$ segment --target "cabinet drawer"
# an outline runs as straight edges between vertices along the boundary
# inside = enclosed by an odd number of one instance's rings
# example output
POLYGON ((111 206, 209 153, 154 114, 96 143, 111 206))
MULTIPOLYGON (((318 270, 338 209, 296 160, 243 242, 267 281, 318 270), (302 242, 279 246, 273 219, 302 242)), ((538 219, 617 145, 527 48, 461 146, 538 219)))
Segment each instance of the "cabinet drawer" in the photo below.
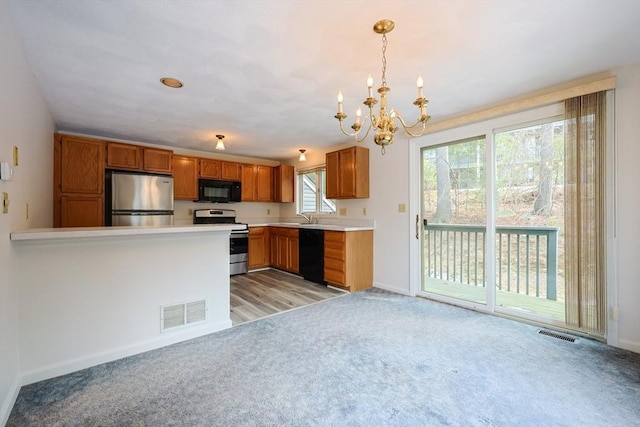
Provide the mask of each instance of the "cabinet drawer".
POLYGON ((252 236, 262 236, 265 234, 266 228, 267 227, 249 227, 249 235, 252 236))
POLYGON ((345 247, 343 243, 327 241, 325 241, 325 247, 324 245, 325 253, 325 257, 330 258, 337 259, 343 261, 345 260, 345 247))
POLYGON ((325 258, 324 263, 324 265, 326 269, 335 271, 344 274, 345 270, 345 264, 343 260, 329 258, 325 258))
POLYGON ((324 277, 325 281, 336 284, 343 285, 345 284, 345 276, 343 272, 333 270, 326 268, 324 270, 324 277))
POLYGON ((345 238, 345 232, 333 231, 325 231, 324 238, 325 241, 338 242, 344 243, 346 239, 345 238))

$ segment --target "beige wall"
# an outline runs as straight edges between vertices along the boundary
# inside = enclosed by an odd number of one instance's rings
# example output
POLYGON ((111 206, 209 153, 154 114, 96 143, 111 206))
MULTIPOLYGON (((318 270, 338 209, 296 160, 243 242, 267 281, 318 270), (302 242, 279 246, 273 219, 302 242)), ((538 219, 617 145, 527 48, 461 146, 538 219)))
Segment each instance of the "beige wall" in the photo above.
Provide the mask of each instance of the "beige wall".
POLYGON ((24 55, 18 36, 9 17, 6 2, 0 3, 0 161, 11 162, 13 145, 19 148, 19 165, 14 168, 15 174, 12 182, 0 181, 0 192, 8 192, 11 203, 8 214, 0 214, 0 425, 4 424, 21 384, 21 369, 19 357, 19 311, 19 290, 15 277, 13 248, 9 239, 9 231, 28 228, 50 227, 52 223, 52 169, 53 165, 52 138, 54 123, 24 55), (29 219, 26 218, 26 207, 29 203, 29 219))

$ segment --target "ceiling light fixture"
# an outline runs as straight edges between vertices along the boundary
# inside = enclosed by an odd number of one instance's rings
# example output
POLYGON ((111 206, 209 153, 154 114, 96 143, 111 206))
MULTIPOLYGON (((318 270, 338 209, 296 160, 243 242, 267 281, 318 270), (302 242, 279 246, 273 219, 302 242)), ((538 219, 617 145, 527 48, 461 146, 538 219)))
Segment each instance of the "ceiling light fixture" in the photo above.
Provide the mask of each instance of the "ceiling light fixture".
POLYGON ((219 134, 215 136, 218 138, 218 139, 217 143, 215 147, 216 150, 224 150, 226 149, 224 145, 223 140, 225 136, 219 134))
POLYGON ((164 77, 160 79, 160 82, 166 86, 173 88, 179 88, 183 87, 183 83, 177 79, 169 77, 164 77))
POLYGON ((373 28, 374 32, 382 35, 382 76, 381 87, 376 90, 380 95, 380 104, 378 115, 374 115, 373 107, 378 101, 372 94, 373 79, 370 74, 367 79, 368 95, 363 104, 369 108, 369 114, 364 117, 362 124, 360 123, 362 112, 359 108, 356 113, 356 121, 351 127, 355 133, 347 133, 343 126, 343 121, 347 116, 343 111, 343 96, 340 90, 338 94, 338 111, 335 117, 340 121, 340 129, 345 135, 355 137, 357 142, 363 141, 367 136, 372 128, 376 129, 374 136, 374 142, 381 147, 381 152, 385 155, 385 147, 393 142, 394 133, 398 130, 397 119, 408 134, 413 137, 423 136, 426 131, 426 123, 430 117, 426 112, 426 105, 429 101, 423 97, 423 80, 420 75, 417 79, 418 96, 413 103, 419 110, 419 117, 414 124, 408 125, 398 113, 392 109, 387 113, 387 94, 390 90, 386 83, 386 59, 387 39, 386 34, 392 31, 395 26, 393 21, 385 19, 377 22, 373 28), (368 118, 369 123, 363 137, 359 139, 359 133, 368 118), (413 128, 420 124, 422 125, 418 133, 411 132, 413 128))
POLYGON ((307 160, 306 157, 305 152, 307 151, 304 149, 300 149, 299 151, 300 153, 299 158, 298 160, 302 162, 307 160))

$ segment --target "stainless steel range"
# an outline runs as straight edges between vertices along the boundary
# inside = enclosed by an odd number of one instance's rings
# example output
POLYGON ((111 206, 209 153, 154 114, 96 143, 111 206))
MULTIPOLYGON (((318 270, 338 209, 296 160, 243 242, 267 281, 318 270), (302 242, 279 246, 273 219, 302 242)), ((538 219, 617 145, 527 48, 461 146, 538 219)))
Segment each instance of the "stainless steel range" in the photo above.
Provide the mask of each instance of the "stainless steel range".
POLYGON ((193 224, 236 224, 244 226, 242 230, 232 230, 230 236, 230 275, 242 274, 247 273, 248 247, 248 228, 247 224, 236 222, 236 210, 220 209, 196 209, 193 214, 193 224))

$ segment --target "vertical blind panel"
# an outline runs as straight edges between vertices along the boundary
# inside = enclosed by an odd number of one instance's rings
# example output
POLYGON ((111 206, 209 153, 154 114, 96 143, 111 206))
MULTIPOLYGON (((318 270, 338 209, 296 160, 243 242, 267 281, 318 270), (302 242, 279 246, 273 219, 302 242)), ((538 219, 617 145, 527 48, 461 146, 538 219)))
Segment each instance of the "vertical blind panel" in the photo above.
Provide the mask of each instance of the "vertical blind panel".
POLYGON ((566 318, 567 324, 589 333, 604 336, 606 328, 605 273, 605 184, 606 144, 605 107, 606 91, 565 100, 565 180, 566 198, 565 202, 566 282, 567 301, 566 318))

